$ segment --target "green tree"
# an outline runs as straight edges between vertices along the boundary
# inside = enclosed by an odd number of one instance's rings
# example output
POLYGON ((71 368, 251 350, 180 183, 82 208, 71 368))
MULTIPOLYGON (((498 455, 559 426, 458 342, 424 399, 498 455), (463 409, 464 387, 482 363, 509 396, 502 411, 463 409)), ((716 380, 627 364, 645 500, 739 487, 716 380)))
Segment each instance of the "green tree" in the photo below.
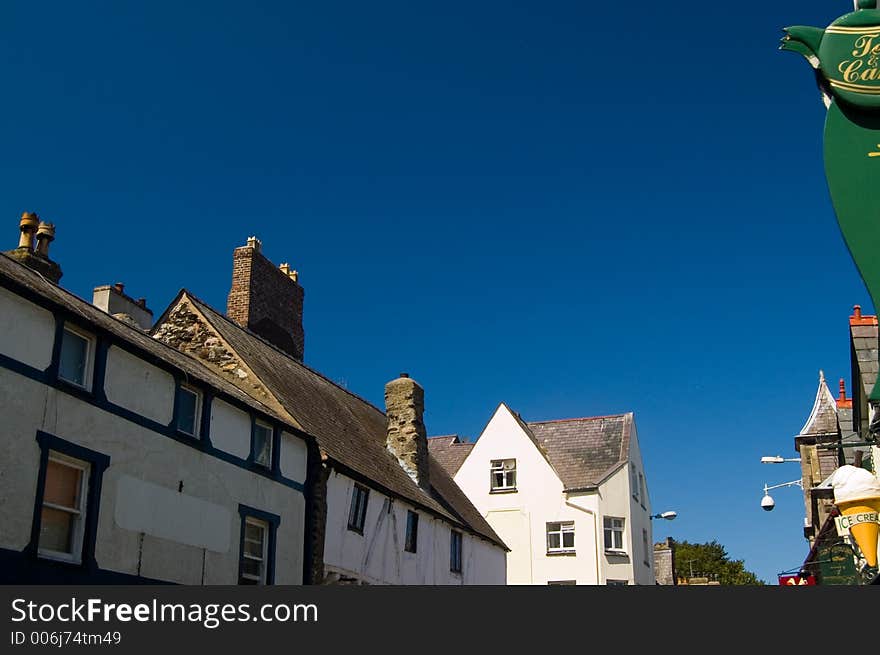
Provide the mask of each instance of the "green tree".
POLYGON ((707 577, 711 580, 716 580, 722 585, 765 585, 755 574, 745 569, 744 560, 731 560, 723 546, 714 540, 707 543, 674 542, 675 569, 679 578, 696 577, 707 577))

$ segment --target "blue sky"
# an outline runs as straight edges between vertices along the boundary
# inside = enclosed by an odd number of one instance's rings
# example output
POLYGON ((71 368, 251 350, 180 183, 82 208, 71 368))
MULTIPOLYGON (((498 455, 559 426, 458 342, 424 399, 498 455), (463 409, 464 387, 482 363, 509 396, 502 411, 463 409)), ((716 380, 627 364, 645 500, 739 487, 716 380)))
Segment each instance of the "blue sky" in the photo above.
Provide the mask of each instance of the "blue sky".
POLYGON ((793 439, 810 412, 820 367, 832 383, 849 375, 848 316, 854 303, 874 311, 837 228, 824 179, 821 146, 824 111, 808 65, 796 55, 776 51, 783 25, 824 25, 852 8, 851 2, 725 3, 441 2, 333 2, 5 4, 0 8, 0 49, 5 91, 0 111, 0 208, 9 249, 17 244, 17 217, 27 209, 58 225, 53 254, 65 270, 62 286, 88 298, 94 286, 119 281, 159 313, 183 285, 222 310, 230 282, 232 249, 255 233, 270 260, 291 262, 305 288, 306 362, 381 407, 384 383, 406 370, 426 388, 428 431, 476 437, 502 400, 530 421, 635 411, 654 510, 676 509, 678 520, 656 524, 655 539, 717 540, 767 582, 804 560, 803 501, 798 488, 779 489, 774 513, 759 509, 762 486, 799 478, 797 464, 761 465, 761 455, 795 456, 793 439))

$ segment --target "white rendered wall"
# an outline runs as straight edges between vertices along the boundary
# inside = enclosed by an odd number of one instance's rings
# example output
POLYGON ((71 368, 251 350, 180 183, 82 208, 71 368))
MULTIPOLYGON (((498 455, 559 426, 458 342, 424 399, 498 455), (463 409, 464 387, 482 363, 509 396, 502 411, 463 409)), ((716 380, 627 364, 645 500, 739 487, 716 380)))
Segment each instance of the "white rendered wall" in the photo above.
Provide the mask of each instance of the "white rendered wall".
POLYGON ((600 581, 596 560, 597 523, 601 531, 601 517, 597 517, 598 500, 582 496, 567 503, 561 482, 549 464, 506 407, 502 404, 495 413, 454 478, 465 493, 511 550, 507 557, 507 584, 546 584, 551 581, 574 580, 579 584, 596 584, 600 581), (546 523, 559 521, 575 521, 575 555, 548 555, 546 545, 546 523), (513 493, 490 493, 490 460, 509 458, 517 459, 517 491, 513 493))
POLYGON ((370 490, 363 535, 347 529, 354 480, 334 470, 327 480, 327 517, 324 552, 325 571, 354 577, 370 584, 419 585, 503 585, 505 581, 505 551, 498 546, 463 531, 462 574, 450 572, 450 524, 399 500, 392 500, 375 490, 370 490), (404 550, 407 510, 417 511, 419 516, 417 553, 409 553, 404 550))
POLYGON ((251 438, 251 419, 248 414, 219 399, 215 399, 211 406, 211 426, 210 431, 212 446, 246 460, 250 454, 251 438))
POLYGON ((282 516, 277 536, 276 584, 300 584, 302 577, 305 502, 301 493, 98 409, 74 397, 0 367, 0 387, 7 391, 0 401, 0 409, 6 418, 4 431, 0 431, 0 449, 5 455, 0 466, 0 547, 20 551, 29 541, 34 507, 40 451, 35 437, 37 429, 110 456, 110 467, 104 472, 95 555, 101 569, 185 584, 237 584, 240 529, 239 503, 282 516), (169 515, 161 517, 126 516, 131 512, 142 511, 141 504, 126 498, 117 512, 117 494, 130 492, 133 487, 132 479, 152 486, 152 500, 160 498, 169 515), (192 532, 180 522, 191 518, 194 507, 213 507, 211 542, 193 546, 192 532), (217 516, 224 513, 228 517, 225 528, 225 550, 217 536, 217 516), (167 498, 178 493, 186 495, 175 510, 167 498), (158 522, 167 519, 163 527, 156 527, 158 522))
POLYGON ((172 375, 152 365, 116 346, 112 346, 108 349, 105 390, 107 399, 111 402, 164 425, 168 425, 172 421, 175 383, 172 375))
POLYGON ((45 370, 51 362, 55 328, 55 321, 52 313, 0 287, 0 341, 0 353, 39 370, 45 370))

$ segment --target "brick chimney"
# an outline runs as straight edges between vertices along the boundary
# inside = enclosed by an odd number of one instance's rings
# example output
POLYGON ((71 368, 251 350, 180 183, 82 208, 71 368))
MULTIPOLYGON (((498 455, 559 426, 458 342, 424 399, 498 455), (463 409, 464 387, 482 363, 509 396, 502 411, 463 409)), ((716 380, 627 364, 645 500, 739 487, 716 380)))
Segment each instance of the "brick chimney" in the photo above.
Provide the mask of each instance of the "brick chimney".
POLYGON ((385 398, 387 425, 386 447, 397 459, 400 465, 419 486, 426 490, 430 488, 427 435, 423 420, 424 406, 424 389, 406 373, 401 373, 400 377, 386 384, 385 389, 385 398))
POLYGON ((298 282, 298 273, 287 264, 276 267, 261 253, 262 243, 255 237, 249 237, 246 245, 234 249, 232 283, 227 302, 227 316, 236 323, 254 332, 302 362, 304 352, 303 307, 304 291, 298 282))
POLYGON ((20 234, 18 247, 4 253, 40 274, 52 283, 57 284, 62 276, 62 272, 60 266, 49 258, 49 246, 55 237, 55 228, 54 224, 41 221, 36 213, 30 212, 23 212, 19 224, 20 234))
POLYGON ((153 312, 146 305, 146 301, 143 297, 136 300, 126 294, 122 283, 117 283, 113 285, 105 285, 94 288, 92 304, 105 312, 140 328, 145 331, 149 330, 153 323, 153 312))

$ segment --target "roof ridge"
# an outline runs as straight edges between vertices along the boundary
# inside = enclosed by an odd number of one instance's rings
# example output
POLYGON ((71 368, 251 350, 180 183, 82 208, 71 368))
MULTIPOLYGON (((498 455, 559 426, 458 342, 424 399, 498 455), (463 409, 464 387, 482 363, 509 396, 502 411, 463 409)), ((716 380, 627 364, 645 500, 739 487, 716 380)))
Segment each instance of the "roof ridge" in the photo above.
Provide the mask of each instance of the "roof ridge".
POLYGON ((555 419, 539 421, 530 421, 526 422, 527 425, 568 422, 596 420, 612 418, 624 418, 633 412, 621 412, 623 413, 596 416, 582 417, 575 418, 555 419))
POLYGON ((385 417, 385 412, 368 400, 342 386, 322 373, 291 356, 291 355, 248 328, 244 327, 233 321, 229 317, 215 309, 209 304, 194 294, 191 293, 186 287, 181 290, 195 301, 206 308, 211 312, 238 329, 259 340, 264 344, 273 349, 296 364, 321 378, 347 394, 364 403, 385 417))

